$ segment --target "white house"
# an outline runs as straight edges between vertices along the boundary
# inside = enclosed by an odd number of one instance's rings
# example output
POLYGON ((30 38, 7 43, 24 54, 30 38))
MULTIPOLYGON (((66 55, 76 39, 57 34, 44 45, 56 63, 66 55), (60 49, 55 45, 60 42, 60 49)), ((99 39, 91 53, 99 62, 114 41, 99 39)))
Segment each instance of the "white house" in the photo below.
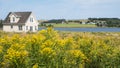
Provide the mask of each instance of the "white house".
POLYGON ((6 18, 3 24, 3 31, 8 32, 29 32, 27 31, 36 32, 38 29, 38 22, 32 12, 10 12, 6 18))

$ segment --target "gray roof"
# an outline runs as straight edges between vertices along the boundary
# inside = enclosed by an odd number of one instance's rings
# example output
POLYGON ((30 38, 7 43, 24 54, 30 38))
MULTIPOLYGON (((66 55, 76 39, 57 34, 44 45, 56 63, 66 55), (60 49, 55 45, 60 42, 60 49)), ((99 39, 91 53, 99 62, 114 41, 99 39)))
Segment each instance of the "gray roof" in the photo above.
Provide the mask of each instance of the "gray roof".
POLYGON ((9 15, 12 14, 13 14, 17 17, 20 17, 20 20, 16 23, 13 24, 25 24, 25 23, 31 14, 33 12, 10 12, 7 16, 4 22, 4 24, 11 24, 10 21, 9 15))

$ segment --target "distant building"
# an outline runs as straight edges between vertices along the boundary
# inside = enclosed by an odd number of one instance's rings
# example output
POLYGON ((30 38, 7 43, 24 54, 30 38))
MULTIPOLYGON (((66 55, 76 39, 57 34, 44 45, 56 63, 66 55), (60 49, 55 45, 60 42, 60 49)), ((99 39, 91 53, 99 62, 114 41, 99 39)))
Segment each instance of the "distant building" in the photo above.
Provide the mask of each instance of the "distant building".
POLYGON ((83 24, 89 24, 86 22, 90 21, 87 19, 80 19, 82 25, 83 24))
POLYGON ((8 32, 29 32, 27 31, 36 32, 38 29, 38 22, 32 12, 10 12, 6 18, 3 24, 3 31, 8 32))

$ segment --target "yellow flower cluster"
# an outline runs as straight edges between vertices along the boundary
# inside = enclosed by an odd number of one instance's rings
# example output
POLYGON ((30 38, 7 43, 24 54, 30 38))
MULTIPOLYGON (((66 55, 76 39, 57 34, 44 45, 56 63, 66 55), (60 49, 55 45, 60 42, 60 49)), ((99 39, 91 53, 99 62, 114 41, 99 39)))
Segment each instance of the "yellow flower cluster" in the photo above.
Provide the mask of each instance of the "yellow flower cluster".
POLYGON ((0 46, 0 53, 2 53, 3 48, 4 47, 0 46))
POLYGON ((79 57, 83 59, 85 59, 86 58, 84 54, 79 50, 70 50, 69 53, 70 54, 74 57, 76 58, 80 58, 79 57))
POLYGON ((40 53, 43 55, 47 55, 47 56, 51 55, 49 56, 54 55, 55 55, 55 52, 50 48, 47 47, 42 50, 40 50, 40 53))
POLYGON ((51 28, 52 27, 45 29, 40 31, 36 33, 4 33, 0 34, 0 67, 3 68, 119 68, 120 66, 120 43, 118 40, 120 40, 120 33, 102 33, 84 32, 58 32, 51 28))
POLYGON ((5 55, 5 59, 7 59, 11 60, 15 58, 19 58, 20 59, 28 55, 28 52, 26 51, 19 51, 13 50, 11 47, 9 50, 8 48, 7 55, 5 55))

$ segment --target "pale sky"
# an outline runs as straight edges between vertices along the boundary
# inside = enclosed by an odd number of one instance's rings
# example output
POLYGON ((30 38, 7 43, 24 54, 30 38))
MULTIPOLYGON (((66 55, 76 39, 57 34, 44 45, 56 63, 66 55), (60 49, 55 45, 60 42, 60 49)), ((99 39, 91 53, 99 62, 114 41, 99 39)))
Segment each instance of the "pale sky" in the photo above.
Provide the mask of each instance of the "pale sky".
POLYGON ((116 18, 120 18, 120 0, 0 0, 0 19, 4 19, 10 11, 11 12, 15 12, 20 11, 18 12, 25 11, 32 11, 33 13, 37 18, 38 19, 64 19, 62 18, 67 19, 82 19, 86 18, 84 19, 91 17, 95 17, 99 18, 99 17, 116 18))

